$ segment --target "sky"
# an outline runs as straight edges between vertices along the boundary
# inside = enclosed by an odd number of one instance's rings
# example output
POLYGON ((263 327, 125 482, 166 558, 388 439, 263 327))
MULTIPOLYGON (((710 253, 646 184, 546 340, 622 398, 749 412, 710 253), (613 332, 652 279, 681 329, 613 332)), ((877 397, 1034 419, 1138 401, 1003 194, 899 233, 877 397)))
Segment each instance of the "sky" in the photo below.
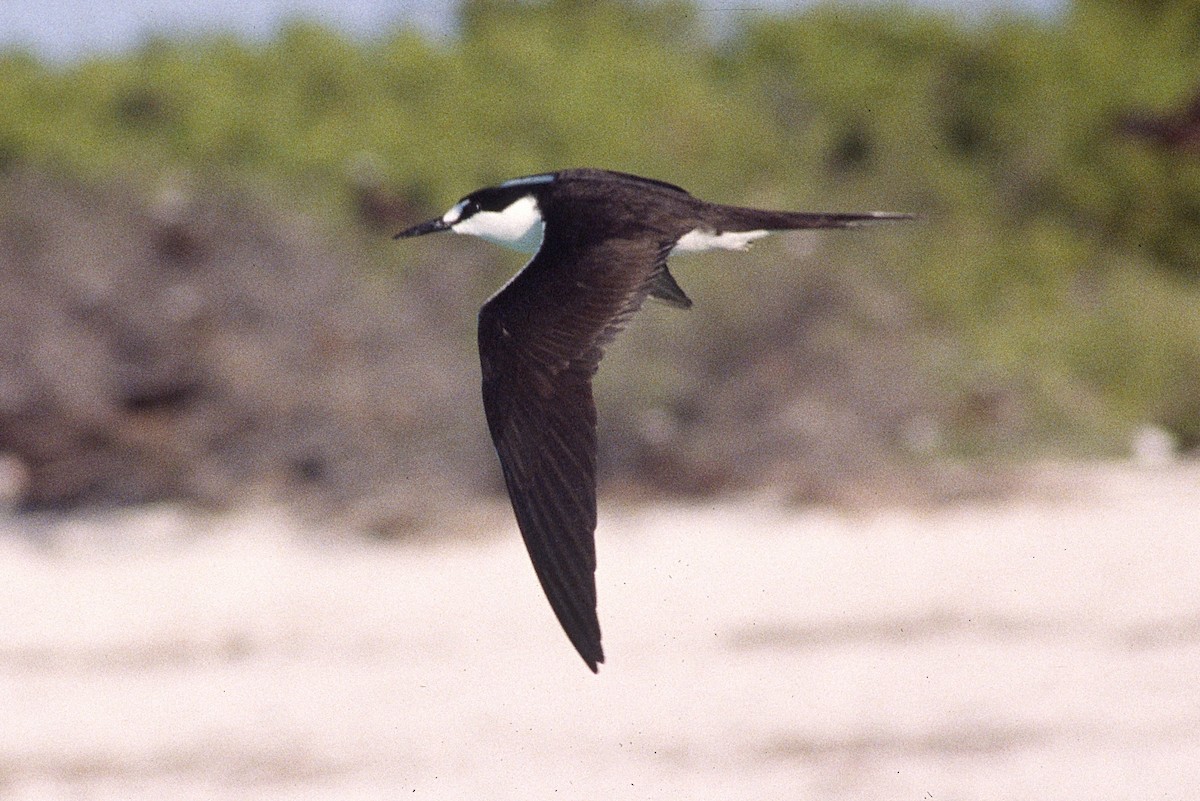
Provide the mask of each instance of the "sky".
MULTIPOLYGON (((235 31, 253 38, 267 38, 285 19, 301 17, 327 22, 355 34, 370 35, 400 21, 413 23, 433 33, 450 33, 454 3, 435 0, 208 0, 199 4, 193 0, 0 0, 0 48, 17 45, 29 48, 41 56, 57 60, 68 60, 97 52, 114 52, 134 47, 151 34, 184 34, 218 30, 235 31)), ((909 0, 922 5, 958 9, 970 14, 980 14, 996 8, 1049 14, 1062 7, 1066 0, 909 0)), ((788 0, 700 0, 702 5, 714 11, 719 18, 756 9, 775 10, 807 4, 788 0)))

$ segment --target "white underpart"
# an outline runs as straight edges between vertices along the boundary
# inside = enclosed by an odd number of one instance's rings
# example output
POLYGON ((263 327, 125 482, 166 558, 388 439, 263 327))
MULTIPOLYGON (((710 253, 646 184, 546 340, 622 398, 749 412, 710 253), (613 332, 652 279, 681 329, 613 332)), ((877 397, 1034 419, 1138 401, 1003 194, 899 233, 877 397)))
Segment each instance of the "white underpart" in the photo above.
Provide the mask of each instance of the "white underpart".
POLYGON ((771 231, 763 230, 757 230, 738 232, 715 232, 697 228, 689 232, 680 238, 672 249, 672 253, 680 252, 684 253, 699 252, 716 249, 733 250, 746 250, 751 243, 768 235, 771 231))
POLYGON ((462 203, 451 209, 443 218, 455 233, 473 235, 502 246, 523 252, 532 253, 537 251, 541 244, 544 227, 543 220, 535 198, 530 194, 515 201, 501 211, 480 211, 459 222, 455 222, 461 215, 462 203))

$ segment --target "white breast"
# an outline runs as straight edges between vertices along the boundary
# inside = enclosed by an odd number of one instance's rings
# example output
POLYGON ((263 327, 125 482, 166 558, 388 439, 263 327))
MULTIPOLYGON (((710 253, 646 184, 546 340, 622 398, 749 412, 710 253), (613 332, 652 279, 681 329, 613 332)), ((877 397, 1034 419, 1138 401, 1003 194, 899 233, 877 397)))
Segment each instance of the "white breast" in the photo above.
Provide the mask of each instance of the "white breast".
MULTIPOLYGON (((530 194, 515 201, 501 211, 480 211, 452 225, 450 229, 457 233, 477 236, 493 243, 523 252, 536 252, 541 244, 544 228, 543 220, 535 198, 530 194)), ((462 213, 456 205, 443 219, 450 222, 462 213)))
POLYGON ((722 232, 718 233, 697 228, 689 232, 679 239, 672 250, 672 253, 700 252, 714 249, 735 250, 746 250, 753 241, 767 236, 770 232, 766 230, 756 230, 740 232, 722 232))

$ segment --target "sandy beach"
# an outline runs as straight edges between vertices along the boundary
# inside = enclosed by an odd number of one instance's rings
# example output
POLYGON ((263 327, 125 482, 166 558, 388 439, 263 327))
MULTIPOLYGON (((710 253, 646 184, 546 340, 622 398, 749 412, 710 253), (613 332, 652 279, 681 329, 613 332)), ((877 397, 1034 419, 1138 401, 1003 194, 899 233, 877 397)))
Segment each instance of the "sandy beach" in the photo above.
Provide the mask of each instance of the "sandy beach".
POLYGON ((602 500, 598 578, 607 662, 594 677, 572 651, 541 594, 510 517, 499 507, 454 521, 469 534, 392 544, 303 526, 268 508, 212 517, 167 506, 67 518, 0 516, 0 799, 826 799, 1194 799, 1200 797, 1200 464, 1149 469, 1114 464, 1041 468, 1033 490, 1015 499, 932 508, 865 511, 787 510, 759 500, 628 509, 602 500))

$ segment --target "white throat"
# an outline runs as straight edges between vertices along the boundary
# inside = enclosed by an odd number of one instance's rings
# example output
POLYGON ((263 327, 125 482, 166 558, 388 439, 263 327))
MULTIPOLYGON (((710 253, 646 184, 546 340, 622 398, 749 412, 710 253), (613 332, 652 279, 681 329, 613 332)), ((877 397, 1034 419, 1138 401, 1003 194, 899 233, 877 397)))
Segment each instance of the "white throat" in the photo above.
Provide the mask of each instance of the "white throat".
POLYGON ((448 211, 443 219, 455 233, 477 236, 493 243, 519 251, 530 253, 536 252, 541 244, 544 228, 543 218, 533 195, 525 195, 500 211, 480 211, 456 223, 462 212, 461 203, 448 211))

